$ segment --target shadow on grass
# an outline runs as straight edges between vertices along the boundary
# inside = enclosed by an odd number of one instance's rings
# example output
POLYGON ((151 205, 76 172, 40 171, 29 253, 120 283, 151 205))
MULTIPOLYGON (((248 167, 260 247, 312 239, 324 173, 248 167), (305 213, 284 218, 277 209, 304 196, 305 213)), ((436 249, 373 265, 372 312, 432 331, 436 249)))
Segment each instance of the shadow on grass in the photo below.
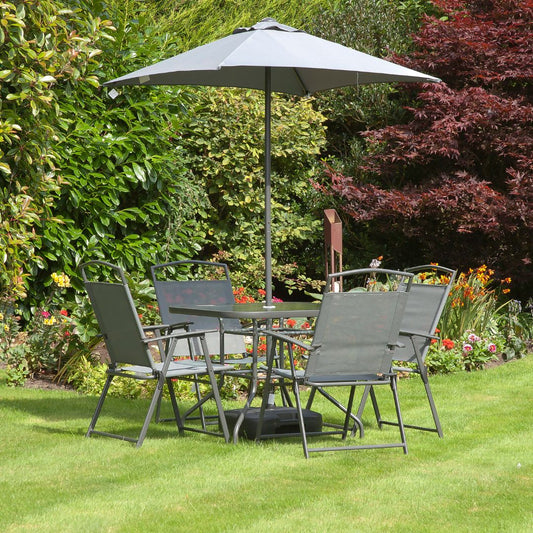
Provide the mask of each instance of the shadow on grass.
MULTIPOLYGON (((70 395, 62 398, 58 397, 53 398, 47 391, 46 397, 38 398, 28 398, 2 399, 2 409, 5 413, 10 412, 14 414, 21 413, 40 419, 40 422, 32 423, 32 429, 45 433, 56 434, 72 434, 84 436, 87 430, 97 404, 98 398, 94 396, 87 397, 70 395), (53 425, 56 423, 72 423, 69 427, 53 425)), ((143 424, 149 405, 149 400, 130 400, 110 397, 106 400, 96 429, 125 435, 136 439, 143 424)), ((153 417, 149 427, 147 438, 169 439, 179 437, 178 429, 176 423, 172 421, 157 423, 153 417)), ((162 416, 170 416, 170 405, 163 404, 162 416)), ((187 430, 185 436, 195 433, 187 430)), ((179 409, 184 410, 186 405, 182 405, 179 409)), ((102 438, 97 435, 91 438, 102 438)))

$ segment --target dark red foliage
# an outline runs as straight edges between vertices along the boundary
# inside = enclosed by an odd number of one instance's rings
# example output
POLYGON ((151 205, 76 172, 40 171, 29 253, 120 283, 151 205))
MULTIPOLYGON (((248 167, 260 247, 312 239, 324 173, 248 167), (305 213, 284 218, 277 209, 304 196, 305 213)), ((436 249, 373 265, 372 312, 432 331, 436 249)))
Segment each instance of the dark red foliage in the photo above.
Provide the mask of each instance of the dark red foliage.
POLYGON ((415 41, 418 50, 409 57, 394 58, 405 65, 440 77, 444 83, 417 86, 416 107, 411 108, 412 122, 365 133, 370 148, 365 167, 380 185, 354 183, 352 179, 329 170, 334 191, 343 198, 346 210, 356 222, 366 225, 371 236, 383 244, 397 261, 436 261, 462 269, 486 263, 504 277, 511 276, 521 296, 528 296, 532 281, 533 185, 533 107, 532 96, 533 66, 533 0, 434 0, 446 17, 427 18, 415 41))

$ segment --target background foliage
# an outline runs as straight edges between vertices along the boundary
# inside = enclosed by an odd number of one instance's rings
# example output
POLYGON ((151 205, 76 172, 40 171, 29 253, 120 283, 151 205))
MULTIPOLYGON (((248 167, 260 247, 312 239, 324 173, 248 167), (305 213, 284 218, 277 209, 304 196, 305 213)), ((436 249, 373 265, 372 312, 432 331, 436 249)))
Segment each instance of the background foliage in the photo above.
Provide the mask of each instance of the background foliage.
MULTIPOLYGON (((105 257, 132 269, 144 269, 148 261, 161 257, 193 254, 202 235, 195 226, 193 213, 203 200, 199 185, 190 180, 177 147, 171 141, 172 121, 181 102, 186 101, 165 90, 156 98, 149 92, 133 91, 112 101, 100 87, 101 80, 129 54, 143 62, 161 53, 168 41, 167 35, 157 35, 148 20, 139 19, 116 30, 110 21, 97 16, 96 10, 81 2, 76 10, 61 9, 59 2, 34 2, 30 0, 15 6, 3 4, 3 64, 12 66, 2 72, 2 118, 5 124, 2 142, 2 194, 11 201, 1 203, 3 225, 15 223, 14 228, 2 234, 3 239, 28 239, 19 252, 4 262, 3 293, 10 291, 8 283, 17 275, 33 290, 23 305, 27 308, 45 298, 45 284, 51 271, 61 270, 72 276, 76 285, 77 266, 87 258, 105 257)), ((107 9, 119 6, 109 2, 107 9)))
POLYGON ((409 107, 410 117, 408 122, 366 132, 366 181, 355 175, 351 178, 331 168, 328 174, 346 212, 371 242, 381 246, 380 253, 400 264, 436 261, 466 270, 469 265, 485 263, 496 271, 497 278, 512 277, 515 296, 531 296, 532 283, 531 254, 533 169, 533 104, 531 97, 533 38, 532 28, 533 10, 532 2, 439 0, 434 2, 442 17, 426 17, 423 28, 414 38, 416 51, 396 59, 407 66, 433 74, 443 79, 444 83, 415 88, 405 86, 405 91, 414 91, 418 101, 409 107))
MULTIPOLYGON (((245 98, 230 92, 218 103, 214 91, 183 87, 128 88, 112 100, 101 82, 180 52, 195 44, 194 39, 214 38, 204 32, 212 28, 213 2, 164 3, 167 18, 161 17, 158 2, 72 1, 65 10, 61 2, 27 0, 16 4, 2 4, 2 65, 10 66, 0 73, 2 97, 0 138, 1 198, 0 218, 3 255, 0 274, 3 299, 19 299, 28 317, 30 307, 45 299, 51 272, 61 271, 71 276, 74 288, 80 289, 77 266, 87 258, 107 258, 132 271, 146 272, 147 265, 163 260, 217 253, 223 236, 236 232, 235 223, 243 224, 243 236, 252 235, 254 220, 244 220, 243 210, 234 200, 219 202, 212 190, 209 196, 205 193, 222 174, 228 190, 233 187, 228 171, 233 153, 212 163, 213 176, 200 172, 199 147, 183 141, 186 127, 190 133, 201 123, 207 124, 218 115, 224 115, 227 135, 248 135, 251 157, 247 157, 247 177, 260 177, 263 143, 257 123, 261 123, 262 94, 248 94, 245 98), (249 132, 243 131, 244 104, 250 105, 249 132), (229 208, 222 215, 218 210, 223 203, 229 208), (32 289, 28 299, 24 299, 30 285, 32 289), (202 24, 190 24, 193 17, 202 24), (193 112, 197 125, 190 122, 193 112)), ((301 138, 285 124, 279 126, 291 134, 278 158, 277 174, 285 180, 280 191, 290 198, 303 198, 303 184, 313 168, 315 158, 323 143, 322 118, 308 104, 296 104, 294 127, 303 129, 301 138), (288 143, 299 139, 300 145, 291 155, 288 143)), ((297 234, 279 233, 281 261, 293 255, 288 251, 298 237, 303 241, 316 234, 317 222, 306 212, 305 203, 297 205, 294 215, 285 206, 278 215, 288 226, 302 215, 297 234)), ((231 3, 219 31, 251 23, 252 12, 231 3)), ((282 20, 299 25, 321 2, 309 2, 303 10, 292 7, 285 14, 298 20, 282 20)), ((250 264, 258 262, 261 225, 256 226, 250 249, 250 264)), ((253 17, 281 14, 280 1, 263 6, 264 14, 253 9, 253 17)), ((263 187, 261 180, 242 183, 250 190, 249 201, 256 200, 263 187)), ((251 270, 238 252, 234 264, 244 272, 251 270)), ((289 117, 293 113, 292 102, 285 99, 284 109, 289 117)), ((242 172, 232 178, 238 186, 242 172)), ((228 245, 235 249, 235 236, 228 245)))
POLYGON ((7 329, 0 336, 0 345, 17 379, 36 369, 54 367, 72 354, 71 332, 86 348, 97 331, 76 270, 81 262, 101 257, 119 264, 131 273, 135 295, 144 307, 154 297, 146 275, 149 264, 170 259, 215 257, 230 263, 233 280, 252 291, 262 286, 263 93, 252 91, 183 87, 129 87, 114 94, 102 87, 102 82, 230 33, 237 26, 248 26, 265 16, 379 56, 389 55, 409 66, 438 75, 447 83, 418 89, 382 85, 326 92, 309 101, 275 96, 273 104, 273 230, 275 290, 283 297, 322 278, 322 209, 336 207, 344 217, 345 267, 366 266, 372 257, 386 255, 387 266, 436 261, 466 271, 474 264, 488 264, 500 278, 512 276, 516 297, 531 295, 531 119, 531 2, 476 0, 351 0, 295 2, 269 0, 258 5, 250 1, 181 0, 136 2, 132 0, 25 0, 0 3, 0 321, 7 329), (27 359, 21 337, 31 346, 54 346, 52 362, 27 359), (54 275, 71 278, 57 302, 54 275), (58 337, 41 342, 53 316, 58 337), (325 179, 316 168, 322 158, 329 164, 325 179))

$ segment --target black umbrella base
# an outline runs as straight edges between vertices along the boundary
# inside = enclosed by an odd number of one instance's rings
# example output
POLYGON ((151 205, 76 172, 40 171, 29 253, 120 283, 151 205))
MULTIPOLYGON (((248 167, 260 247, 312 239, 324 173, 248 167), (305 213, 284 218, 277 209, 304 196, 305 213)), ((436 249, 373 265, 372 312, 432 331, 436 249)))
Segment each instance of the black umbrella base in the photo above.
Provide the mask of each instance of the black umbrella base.
MULTIPOLYGON (((297 411, 296 407, 273 407, 265 410, 261 431, 259 438, 274 438, 282 436, 300 435, 300 430, 297 411)), ((260 413, 260 408, 249 408, 246 413, 239 430, 239 436, 252 440, 256 439, 260 413)), ((303 409, 304 421, 306 432, 313 433, 322 431, 322 414, 307 409, 303 409)), ((225 410, 226 419, 230 433, 232 433, 239 417, 244 409, 225 410)))

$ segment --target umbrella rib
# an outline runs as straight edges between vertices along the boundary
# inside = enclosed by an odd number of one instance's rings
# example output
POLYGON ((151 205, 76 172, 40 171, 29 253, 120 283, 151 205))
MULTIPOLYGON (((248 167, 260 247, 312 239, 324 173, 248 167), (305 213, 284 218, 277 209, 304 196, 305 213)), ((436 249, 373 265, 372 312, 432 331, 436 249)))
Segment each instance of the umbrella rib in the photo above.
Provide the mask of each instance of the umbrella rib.
POLYGON ((298 81, 301 87, 303 95, 309 95, 310 93, 302 79, 299 72, 297 68, 293 67, 293 70, 298 81))

